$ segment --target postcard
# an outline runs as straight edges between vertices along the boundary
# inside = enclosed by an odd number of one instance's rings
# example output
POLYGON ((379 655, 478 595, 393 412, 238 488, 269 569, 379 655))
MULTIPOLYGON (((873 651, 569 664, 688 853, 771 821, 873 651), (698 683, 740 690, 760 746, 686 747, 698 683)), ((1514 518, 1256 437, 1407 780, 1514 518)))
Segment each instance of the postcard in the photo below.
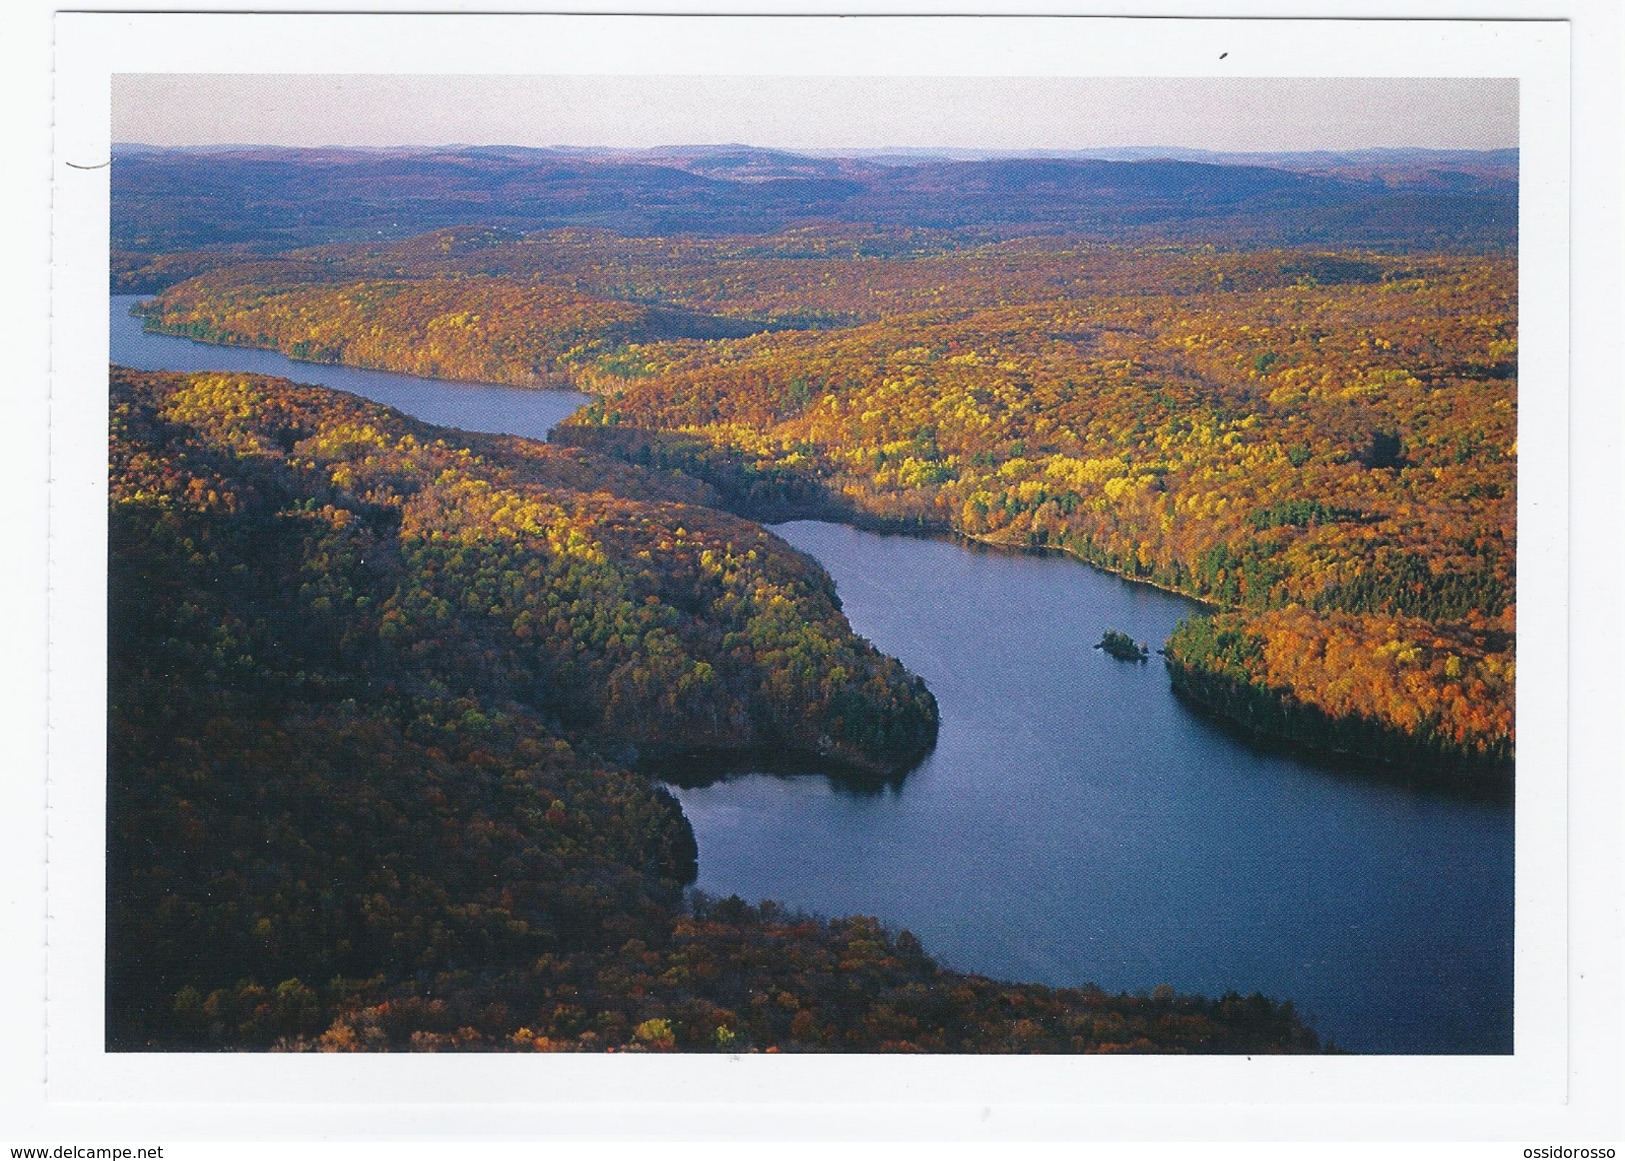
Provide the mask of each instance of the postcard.
POLYGON ((506 1133, 542 1104, 571 1124, 688 1125, 719 1101, 766 1126, 773 1107, 859 1107, 886 1090, 900 1108, 1028 1109, 1023 1126, 1133 1136, 1131 1106, 1204 1107, 1184 1131, 1222 1136, 1245 1108, 1545 1102, 1565 1094, 1568 733, 1568 30, 1562 22, 1141 20, 1090 17, 61 15, 54 299, 49 1084, 51 1100, 230 1106, 255 1125, 347 1095, 353 1132, 402 1108, 494 1108, 480 1132, 506 1133))

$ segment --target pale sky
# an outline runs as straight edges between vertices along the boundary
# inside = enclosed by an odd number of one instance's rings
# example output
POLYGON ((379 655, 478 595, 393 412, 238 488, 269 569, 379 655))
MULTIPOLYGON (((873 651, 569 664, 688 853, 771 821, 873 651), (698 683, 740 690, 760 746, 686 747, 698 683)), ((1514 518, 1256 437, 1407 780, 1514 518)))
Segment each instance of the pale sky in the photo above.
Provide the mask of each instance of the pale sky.
POLYGON ((157 145, 257 144, 299 146, 559 145, 641 147, 660 145, 738 143, 790 149, 945 147, 1029 150, 1153 146, 1239 151, 1334 150, 1406 146, 1471 149, 1514 147, 1518 144, 1518 86, 1515 80, 1476 78, 1249 78, 542 76, 122 74, 113 79, 112 140, 157 145))

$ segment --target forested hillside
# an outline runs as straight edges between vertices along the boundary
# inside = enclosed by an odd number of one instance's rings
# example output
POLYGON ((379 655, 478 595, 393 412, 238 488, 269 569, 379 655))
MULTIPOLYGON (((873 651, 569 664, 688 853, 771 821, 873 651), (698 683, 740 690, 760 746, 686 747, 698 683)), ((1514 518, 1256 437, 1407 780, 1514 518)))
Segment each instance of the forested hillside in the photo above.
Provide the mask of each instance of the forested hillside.
POLYGON ((988 241, 955 231, 816 226, 765 237, 626 238, 602 231, 511 232, 467 227, 408 240, 297 250, 273 262, 239 260, 171 287, 146 308, 150 326, 202 338, 277 347, 298 357, 521 383, 562 376, 602 398, 553 438, 646 466, 677 467, 709 482, 727 507, 758 519, 817 514, 860 522, 955 531, 994 542, 1055 548, 1228 609, 1223 651, 1198 632, 1176 635, 1167 658, 1182 694, 1254 732, 1341 750, 1348 738, 1308 726, 1319 715, 1365 725, 1354 733, 1387 757, 1497 765, 1512 755, 1517 343, 1514 263, 1501 255, 1109 245, 1064 235, 988 241))
POLYGON ((935 703, 919 681, 850 633, 822 570, 757 527, 702 506, 714 493, 692 480, 603 461, 585 452, 438 429, 340 393, 245 375, 114 372, 111 382, 108 1037, 111 1048, 189 1048, 581 1050, 1309 1051, 1318 1044, 1289 1008, 1261 999, 1134 996, 1004 985, 938 968, 912 937, 863 918, 823 921, 732 901, 683 903, 680 886, 694 876, 695 842, 675 800, 624 764, 652 748, 761 746, 822 753, 881 777, 916 762, 935 735, 935 703))
MULTIPOLYGON (((1267 700, 1290 699, 1382 727, 1390 754, 1500 760, 1512 752, 1516 443, 1516 329, 1511 264, 1501 259, 1395 259, 1266 251, 1188 259, 1152 285, 988 309, 918 311, 828 334, 776 334, 702 348, 668 345, 640 349, 641 366, 583 377, 603 400, 579 416, 560 439, 647 462, 684 465, 735 495, 742 477, 797 480, 828 512, 887 518, 1006 543, 1062 548, 1106 567, 1236 610, 1227 621, 1256 642, 1258 656, 1225 668, 1267 700)), ((1187 634, 1169 650, 1173 669, 1215 668, 1187 634)))

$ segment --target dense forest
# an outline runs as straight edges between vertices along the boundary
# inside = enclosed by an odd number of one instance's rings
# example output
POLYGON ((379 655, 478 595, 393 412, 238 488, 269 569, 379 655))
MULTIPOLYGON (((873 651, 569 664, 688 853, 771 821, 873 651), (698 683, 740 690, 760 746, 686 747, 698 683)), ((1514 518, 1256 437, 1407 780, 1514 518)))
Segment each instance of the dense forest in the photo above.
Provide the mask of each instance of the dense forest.
MULTIPOLYGON (((949 530, 994 543, 1052 548, 1209 602, 1256 646, 1243 663, 1176 637, 1166 657, 1183 694, 1255 733, 1267 727, 1242 701, 1279 703, 1371 725, 1389 758, 1503 770, 1513 748, 1517 336, 1513 260, 1503 255, 1111 245, 1060 235, 982 242, 947 231, 823 226, 763 237, 627 238, 601 231, 446 230, 399 242, 325 246, 267 259, 221 254, 219 266, 169 287, 144 309, 154 329, 216 341, 275 347, 296 357, 517 384, 567 379, 600 399, 553 436, 556 442, 705 480, 728 509, 759 520, 812 514, 878 526, 949 530), (1191 679, 1199 671, 1245 687, 1191 679)), ((1266 728, 1312 744, 1311 718, 1285 711, 1266 728)))
MULTIPOLYGON (((669 343, 641 348, 638 372, 583 375, 602 401, 575 419, 563 440, 683 465, 728 491, 741 471, 815 483, 828 513, 848 511, 1010 544, 1061 548, 1112 570, 1195 596, 1231 613, 1272 661, 1245 669, 1257 692, 1379 725, 1403 743, 1385 753, 1441 754, 1490 765, 1511 756, 1516 483, 1515 334, 1511 263, 1499 258, 1394 258, 1260 251, 1185 259, 1156 286, 998 307, 917 311, 828 333, 774 333, 704 348, 669 343), (1207 287, 1180 284, 1198 261, 1212 270, 1207 287), (717 459, 738 461, 734 470, 707 469, 717 459)), ((1174 668, 1204 667, 1211 654, 1175 647, 1174 668)), ((1174 263, 1148 255, 1141 269, 1174 263)))
POLYGON ((1278 1052, 1320 1047, 1287 1005, 1232 995, 1220 999, 1007 985, 937 967, 913 937, 862 917, 829 921, 731 900, 683 899, 696 864, 693 836, 674 798, 627 764, 652 747, 773 746, 830 755, 874 777, 909 767, 932 742, 936 708, 924 685, 850 632, 822 570, 757 527, 704 506, 714 494, 690 478, 600 460, 588 452, 435 428, 341 393, 244 375, 115 372, 111 378, 108 1038, 113 1049, 911 1051, 1278 1052))

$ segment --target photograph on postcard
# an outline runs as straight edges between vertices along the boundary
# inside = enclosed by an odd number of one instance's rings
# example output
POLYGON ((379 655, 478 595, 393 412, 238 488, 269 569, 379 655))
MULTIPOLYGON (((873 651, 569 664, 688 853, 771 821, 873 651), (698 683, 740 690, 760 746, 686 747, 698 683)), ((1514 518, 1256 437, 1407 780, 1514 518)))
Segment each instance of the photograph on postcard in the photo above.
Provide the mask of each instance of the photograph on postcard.
POLYGON ((111 79, 105 1040, 108 1051, 1505 1055, 1514 1050, 1514 788, 1519 468, 1519 80, 1465 77, 827 77, 120 73, 111 79))

